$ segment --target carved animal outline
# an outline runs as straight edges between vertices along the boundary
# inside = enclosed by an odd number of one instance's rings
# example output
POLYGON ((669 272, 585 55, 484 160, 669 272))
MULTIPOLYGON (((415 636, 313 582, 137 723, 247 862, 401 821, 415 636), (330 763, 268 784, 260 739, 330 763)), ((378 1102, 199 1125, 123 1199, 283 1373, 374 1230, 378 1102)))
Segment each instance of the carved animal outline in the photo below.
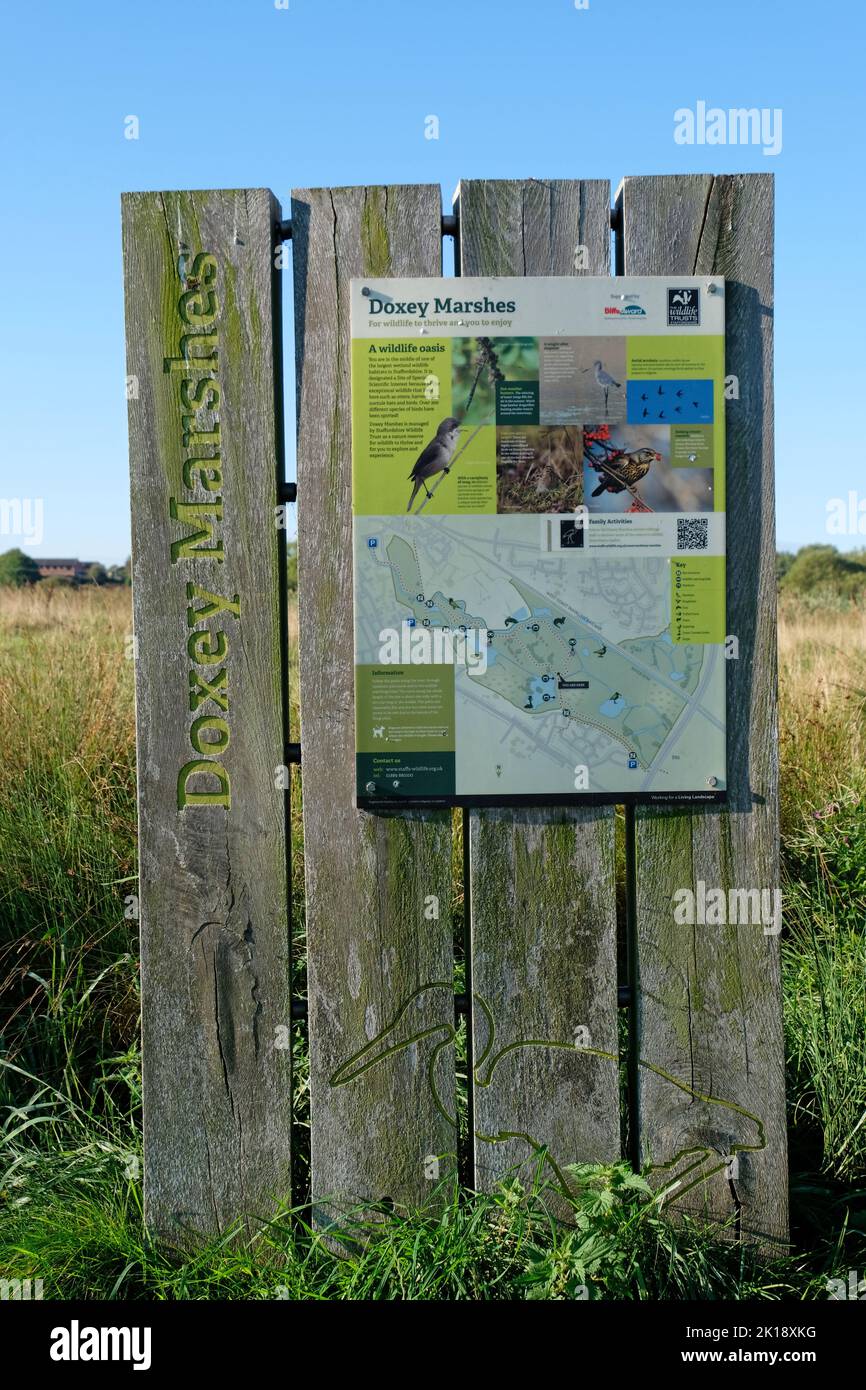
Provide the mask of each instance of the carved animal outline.
MULTIPOLYGON (((645 1059, 638 1058, 638 1065, 697 1101, 725 1109, 755 1126, 757 1143, 731 1142, 724 1150, 707 1145, 693 1145, 679 1149, 672 1158, 648 1165, 651 1173, 671 1172, 665 1195, 676 1193, 677 1200, 724 1168, 732 1180, 737 1174, 738 1154, 766 1149, 765 1129, 759 1117, 733 1101, 707 1094, 645 1059), (672 1172, 682 1160, 692 1159, 679 1173, 672 1172)), ((456 1041, 456 1029, 445 1021, 413 1033, 400 1027, 414 1002, 428 992, 443 990, 450 997, 454 991, 450 982, 433 982, 419 987, 401 1005, 392 1021, 337 1068, 329 1079, 332 1086, 342 1086, 409 1047, 439 1035, 427 1061, 428 1080, 436 1109, 456 1130, 457 1120, 446 1109, 436 1085, 436 1068, 441 1052, 456 1041)), ((547 1039, 518 1040, 495 1050, 495 1021, 489 1004, 475 992, 472 998, 484 1015, 488 1025, 488 1040, 472 1067, 475 1088, 490 1086, 495 1069, 508 1054, 527 1047, 570 1051, 606 1059, 619 1066, 618 1054, 569 1042, 547 1039)), ((491 1144, 523 1139, 553 1171, 557 1186, 567 1196, 570 1189, 563 1171, 545 1143, 524 1131, 502 1131, 491 1136, 475 1130, 475 1137, 491 1144)))

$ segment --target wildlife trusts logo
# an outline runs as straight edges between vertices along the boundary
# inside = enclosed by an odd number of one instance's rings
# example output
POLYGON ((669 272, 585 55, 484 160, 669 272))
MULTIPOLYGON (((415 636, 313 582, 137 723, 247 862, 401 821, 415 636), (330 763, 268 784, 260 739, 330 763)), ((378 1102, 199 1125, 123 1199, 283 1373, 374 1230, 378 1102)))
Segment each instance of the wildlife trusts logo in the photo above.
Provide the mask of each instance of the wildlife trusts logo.
POLYGON ((668 326, 698 326, 700 322, 700 290, 696 288, 667 288, 668 326))

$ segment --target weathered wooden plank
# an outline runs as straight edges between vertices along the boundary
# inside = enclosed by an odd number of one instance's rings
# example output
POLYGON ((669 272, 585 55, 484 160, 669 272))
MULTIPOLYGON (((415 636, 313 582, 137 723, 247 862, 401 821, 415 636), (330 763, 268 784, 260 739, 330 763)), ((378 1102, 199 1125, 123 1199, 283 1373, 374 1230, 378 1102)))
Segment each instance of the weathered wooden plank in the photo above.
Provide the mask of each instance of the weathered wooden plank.
POLYGON ((610 186, 607 180, 528 180, 462 180, 456 195, 460 218, 461 275, 530 275, 608 274, 610 270, 610 186))
MULTIPOLYGON (((469 844, 476 1185, 486 1191, 517 1165, 525 1181, 532 1177, 538 1148, 546 1145, 550 1158, 543 1176, 554 1185, 566 1183, 561 1166, 576 1161, 608 1161, 619 1154, 616 932, 613 808, 497 809, 466 812, 469 844), (578 1041, 595 1052, 578 1053, 578 1041)), ((604 181, 528 181, 462 181, 459 191, 461 273, 468 276, 606 274, 610 268, 609 185, 604 181)))
POLYGON ((726 276, 727 372, 739 378, 739 397, 727 406, 728 631, 739 639, 739 659, 728 662, 728 809, 640 811, 636 815, 637 943, 639 962, 640 1143, 643 1157, 661 1165, 660 1181, 683 1175, 675 1200, 680 1207, 733 1221, 743 1234, 772 1244, 787 1237, 787 1169, 778 935, 765 934, 761 925, 675 925, 673 895, 678 888, 777 889, 779 885, 776 708, 776 625, 772 410, 773 189, 772 175, 632 178, 622 185, 625 274, 717 274, 726 276))
POLYGON ((240 1217, 248 1231, 290 1188, 290 1065, 288 980, 286 793, 274 786, 285 737, 280 576, 284 548, 274 520, 282 444, 275 428, 278 403, 272 326, 280 317, 273 256, 279 207, 266 189, 230 191, 128 194, 123 201, 138 757, 146 1220, 173 1240, 223 1231, 240 1217))
POLYGON ((355 808, 350 436, 349 281, 352 276, 441 274, 440 192, 431 186, 297 190, 292 201, 298 393, 299 597, 302 770, 308 943, 313 1193, 316 1199, 373 1199, 411 1206, 428 1198, 436 1178, 455 1166, 451 887, 451 818, 449 812, 366 813, 355 808))

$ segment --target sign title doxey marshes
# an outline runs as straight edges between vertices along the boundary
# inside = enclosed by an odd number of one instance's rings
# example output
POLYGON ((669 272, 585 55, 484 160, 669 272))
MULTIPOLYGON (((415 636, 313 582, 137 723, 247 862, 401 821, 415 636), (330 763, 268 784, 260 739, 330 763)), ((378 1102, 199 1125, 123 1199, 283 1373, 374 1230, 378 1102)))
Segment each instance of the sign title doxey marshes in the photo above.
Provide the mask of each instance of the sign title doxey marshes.
MULTIPOLYGON (((218 267, 216 256, 203 251, 195 256, 177 306, 181 325, 179 355, 163 358, 163 372, 178 375, 183 484, 190 496, 169 498, 170 519, 195 529, 170 541, 171 565, 180 561, 224 563, 221 429, 219 412, 222 390, 219 378, 218 267)), ((188 673, 190 712, 196 715, 189 727, 190 746, 198 756, 181 766, 177 780, 177 807, 215 805, 231 807, 230 773, 218 757, 229 747, 228 703, 228 664, 229 637, 224 627, 200 626, 220 613, 240 619, 240 595, 225 598, 191 581, 186 586, 187 654, 192 664, 188 673), (190 789, 190 779, 204 775, 211 780, 205 788, 190 789)))

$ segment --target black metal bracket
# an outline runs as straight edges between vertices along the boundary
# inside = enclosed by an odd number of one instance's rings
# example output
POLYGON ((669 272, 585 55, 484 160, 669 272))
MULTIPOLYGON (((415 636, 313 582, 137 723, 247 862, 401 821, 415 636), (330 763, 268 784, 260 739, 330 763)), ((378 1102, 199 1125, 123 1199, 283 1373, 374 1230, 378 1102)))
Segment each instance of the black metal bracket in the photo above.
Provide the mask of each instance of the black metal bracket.
POLYGON ((288 503, 296 502, 297 498, 297 486, 296 482, 283 482, 279 488, 279 498, 281 502, 288 503))
POLYGON ((300 742, 291 742, 286 745, 285 761, 287 765, 295 764, 300 765, 301 761, 301 746, 300 742))
POLYGON ((292 223, 291 219, 285 219, 277 222, 276 226, 277 238, 281 243, 292 239, 292 223))

